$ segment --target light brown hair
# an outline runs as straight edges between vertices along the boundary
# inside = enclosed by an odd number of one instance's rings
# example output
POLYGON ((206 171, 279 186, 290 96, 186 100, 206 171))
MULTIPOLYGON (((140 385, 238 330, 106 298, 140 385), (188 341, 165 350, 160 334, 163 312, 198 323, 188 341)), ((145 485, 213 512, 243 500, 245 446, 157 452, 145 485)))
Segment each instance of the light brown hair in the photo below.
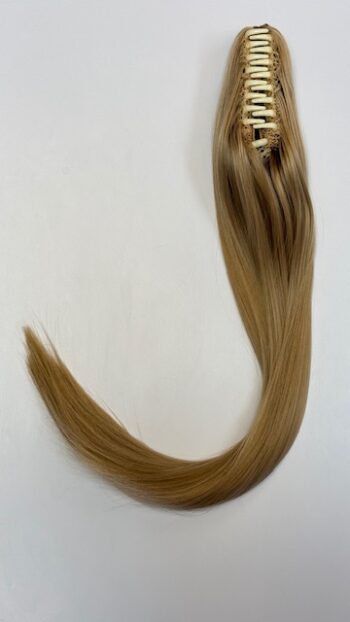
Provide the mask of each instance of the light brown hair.
POLYGON ((247 129, 242 123, 242 102, 245 80, 245 29, 238 35, 231 52, 217 113, 213 149, 213 174, 218 225, 228 276, 240 313, 260 366, 263 382, 261 399, 255 419, 246 436, 220 455, 197 461, 178 459, 155 451, 133 436, 83 390, 53 348, 46 348, 30 328, 25 328, 29 371, 46 406, 63 435, 82 457, 103 475, 130 494, 146 501, 179 508, 205 507, 240 495, 268 476, 291 447, 301 424, 305 408, 309 379, 311 336, 311 298, 314 240, 313 213, 308 191, 305 157, 297 120, 289 56, 285 41, 277 29, 267 26, 272 36, 274 65, 273 71, 274 105, 278 127, 278 139, 265 150, 252 147, 247 129))

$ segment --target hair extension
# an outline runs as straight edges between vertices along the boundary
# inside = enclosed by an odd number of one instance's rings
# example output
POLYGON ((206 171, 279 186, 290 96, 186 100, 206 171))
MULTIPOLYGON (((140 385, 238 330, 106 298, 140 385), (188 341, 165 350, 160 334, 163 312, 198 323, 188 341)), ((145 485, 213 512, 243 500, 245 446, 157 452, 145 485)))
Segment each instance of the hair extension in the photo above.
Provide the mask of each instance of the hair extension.
POLYGON ((217 112, 213 145, 213 175, 218 226, 228 277, 244 324, 260 366, 262 377, 262 394, 255 418, 247 434, 233 446, 219 455, 202 460, 182 460, 156 451, 131 435, 114 417, 99 406, 76 381, 53 347, 47 348, 30 328, 25 328, 29 372, 42 398, 62 434, 78 453, 100 473, 133 496, 148 502, 179 508, 204 507, 239 496, 266 478, 289 450, 299 430, 305 409, 309 379, 311 340, 311 300, 314 242, 313 211, 308 191, 305 157, 297 119, 288 49, 282 36, 276 29, 266 26, 241 31, 232 48, 217 112))

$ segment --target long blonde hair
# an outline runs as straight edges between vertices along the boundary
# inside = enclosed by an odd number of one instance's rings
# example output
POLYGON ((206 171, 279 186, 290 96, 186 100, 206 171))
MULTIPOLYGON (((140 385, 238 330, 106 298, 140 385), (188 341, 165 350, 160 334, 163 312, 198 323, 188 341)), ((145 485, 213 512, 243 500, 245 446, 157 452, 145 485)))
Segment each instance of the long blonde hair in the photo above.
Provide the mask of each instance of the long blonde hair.
POLYGON ((260 366, 263 382, 261 399, 255 419, 246 436, 226 451, 214 457, 196 461, 177 459, 154 450, 135 438, 87 394, 74 378, 53 347, 47 349, 29 327, 25 328, 29 371, 40 394, 61 432, 82 457, 103 475, 130 494, 144 500, 172 507, 191 508, 208 506, 240 495, 264 479, 274 469, 290 448, 298 432, 304 414, 309 380, 311 340, 311 299, 314 239, 313 214, 307 184, 305 157, 297 120, 288 50, 282 34, 268 25, 273 40, 275 69, 274 96, 278 119, 279 141, 267 152, 250 145, 242 123, 242 98, 245 76, 244 47, 246 28, 238 35, 232 49, 217 112, 213 149, 213 174, 218 225, 228 276, 240 313, 260 366))

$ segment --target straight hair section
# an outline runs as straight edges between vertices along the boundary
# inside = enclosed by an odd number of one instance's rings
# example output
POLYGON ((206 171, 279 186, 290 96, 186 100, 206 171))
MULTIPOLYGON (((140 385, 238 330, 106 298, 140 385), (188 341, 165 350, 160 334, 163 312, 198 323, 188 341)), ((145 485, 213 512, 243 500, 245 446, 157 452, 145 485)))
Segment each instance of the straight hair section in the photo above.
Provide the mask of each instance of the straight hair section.
POLYGON ((261 368, 262 394, 255 418, 247 434, 233 446, 219 455, 202 460, 177 459, 154 450, 133 436, 89 396, 74 378, 52 346, 45 347, 30 327, 25 328, 29 372, 42 398, 62 434, 84 460, 105 477, 130 494, 146 502, 177 508, 195 508, 208 506, 239 496, 266 478, 287 453, 297 435, 304 414, 309 381, 311 338, 311 298, 314 244, 313 211, 307 187, 305 156, 297 119, 288 50, 282 35, 275 29, 266 25, 256 31, 268 33, 264 50, 255 42, 265 38, 245 29, 238 35, 231 51, 216 118, 213 146, 213 175, 218 226, 228 277, 246 330, 261 368), (264 119, 254 122, 245 118, 252 109, 244 103, 256 90, 264 97, 264 89, 270 92, 270 108, 264 119), (264 75, 247 69, 247 59, 254 45, 258 60, 271 59, 270 68, 264 75), (268 115, 274 118, 274 123, 268 123, 268 115), (249 96, 247 84, 254 92, 249 96))

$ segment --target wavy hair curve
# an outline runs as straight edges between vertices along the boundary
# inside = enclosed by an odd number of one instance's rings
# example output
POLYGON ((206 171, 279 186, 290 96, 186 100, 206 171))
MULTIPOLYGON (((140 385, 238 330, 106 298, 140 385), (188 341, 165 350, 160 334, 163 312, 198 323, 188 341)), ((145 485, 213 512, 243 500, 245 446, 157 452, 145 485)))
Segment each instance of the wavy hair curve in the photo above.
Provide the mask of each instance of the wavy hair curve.
POLYGON ((146 501, 171 507, 186 508, 204 507, 236 497, 247 491, 268 476, 289 450, 298 432, 305 410, 309 380, 311 341, 311 299, 314 241, 313 211, 308 191, 305 157, 297 119, 288 50, 282 34, 268 25, 274 44, 276 63, 275 103, 278 117, 280 139, 266 158, 245 139, 242 129, 242 91, 245 79, 244 42, 246 28, 238 35, 231 51, 217 112, 213 145, 213 175, 218 226, 228 277, 245 327, 260 366, 263 381, 260 403, 254 420, 246 436, 220 455, 197 461, 178 459, 154 450, 133 436, 108 413, 95 402, 73 377, 53 347, 47 348, 30 328, 25 328, 29 372, 53 419, 66 439, 81 456, 100 473, 130 494, 146 501))

